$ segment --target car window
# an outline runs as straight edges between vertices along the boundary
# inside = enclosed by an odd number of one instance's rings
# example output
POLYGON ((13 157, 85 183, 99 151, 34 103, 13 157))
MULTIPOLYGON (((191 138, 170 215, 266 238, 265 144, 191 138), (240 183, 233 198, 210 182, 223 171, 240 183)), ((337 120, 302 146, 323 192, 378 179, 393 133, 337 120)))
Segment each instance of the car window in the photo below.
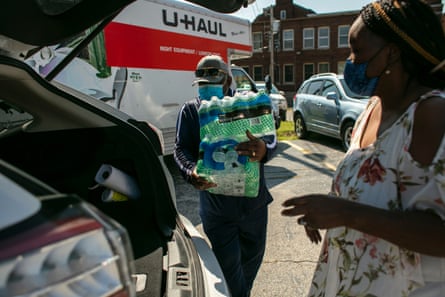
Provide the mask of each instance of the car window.
POLYGON ((348 97, 360 99, 365 99, 369 98, 368 96, 364 96, 357 94, 350 90, 348 86, 344 80, 345 79, 340 79, 340 83, 341 83, 344 90, 344 91, 348 97))
POLYGON ((236 89, 239 90, 252 90, 252 87, 251 82, 246 74, 242 71, 240 69, 232 68, 231 70, 233 79, 236 85, 236 89))
POLYGON ((321 80, 320 80, 311 81, 306 93, 309 94, 313 95, 317 95, 319 94, 323 84, 323 81, 321 80))
POLYGON ((329 92, 335 92, 338 96, 339 92, 334 82, 330 80, 326 80, 324 85, 323 88, 322 92, 322 96, 326 97, 329 92))
MULTIPOLYGON (((71 54, 71 52, 87 38, 89 34, 95 30, 96 24, 75 36, 65 40, 63 43, 45 47, 43 47, 25 60, 25 62, 31 66, 37 73, 46 78, 63 60, 67 56, 71 54)), ((79 57, 88 60, 89 53, 88 49, 82 51, 79 55, 79 57)), ((102 32, 99 36, 94 38, 94 42, 98 43, 97 40, 103 40, 102 32)))
MULTIPOLYGON (((104 101, 114 100, 116 102, 115 106, 118 106, 119 101, 126 83, 126 76, 125 69, 109 66, 105 49, 104 32, 103 29, 99 34, 80 50, 79 54, 54 77, 57 82, 77 90, 85 94, 104 101)), ((68 55, 94 30, 94 26, 61 44, 43 48, 25 61, 38 73, 46 78, 63 60, 68 55)))

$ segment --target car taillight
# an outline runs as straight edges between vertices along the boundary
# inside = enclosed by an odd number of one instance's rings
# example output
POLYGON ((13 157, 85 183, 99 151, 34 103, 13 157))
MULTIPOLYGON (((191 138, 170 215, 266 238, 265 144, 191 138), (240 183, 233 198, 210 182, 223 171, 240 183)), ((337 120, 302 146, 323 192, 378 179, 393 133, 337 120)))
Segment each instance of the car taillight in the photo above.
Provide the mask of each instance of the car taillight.
POLYGON ((293 105, 295 108, 297 101, 297 94, 295 94, 293 98, 293 105))
POLYGON ((123 228, 85 203, 78 203, 71 206, 49 217, 39 218, 29 227, 22 227, 8 235, 0 237, 0 296, 65 297, 94 296, 100 297, 135 296, 135 291, 131 279, 133 269, 130 264, 133 259, 127 234, 123 228))

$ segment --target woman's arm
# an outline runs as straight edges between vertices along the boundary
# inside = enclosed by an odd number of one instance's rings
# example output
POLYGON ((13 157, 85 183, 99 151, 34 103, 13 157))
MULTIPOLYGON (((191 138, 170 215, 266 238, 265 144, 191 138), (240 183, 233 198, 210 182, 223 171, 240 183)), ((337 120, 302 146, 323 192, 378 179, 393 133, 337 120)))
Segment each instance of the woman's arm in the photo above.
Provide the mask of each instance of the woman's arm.
POLYGON ((386 240, 403 248, 417 252, 434 256, 445 257, 445 226, 443 221, 434 213, 427 211, 394 211, 386 210, 354 202, 336 197, 332 197, 322 194, 313 194, 300 197, 296 197, 286 200, 282 205, 287 208, 281 212, 286 216, 302 216, 302 219, 307 223, 307 227, 315 229, 326 229, 343 226, 363 232, 386 240))
POLYGON ((445 130, 445 98, 438 97, 434 97, 420 102, 416 110, 414 123, 412 140, 409 151, 414 160, 415 160, 421 164, 426 166, 431 164, 436 154, 444 136, 445 130))

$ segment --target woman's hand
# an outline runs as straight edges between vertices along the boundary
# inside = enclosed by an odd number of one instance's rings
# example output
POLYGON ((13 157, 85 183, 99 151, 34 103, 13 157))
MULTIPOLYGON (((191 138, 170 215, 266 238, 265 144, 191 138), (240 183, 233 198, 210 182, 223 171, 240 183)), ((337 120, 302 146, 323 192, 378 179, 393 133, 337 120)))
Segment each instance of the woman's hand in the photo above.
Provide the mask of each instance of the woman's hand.
POLYGON ((246 134, 249 140, 249 141, 239 143, 235 148, 239 155, 243 155, 248 156, 251 161, 259 161, 263 159, 267 151, 265 142, 261 139, 254 136, 253 135, 249 130, 246 130, 246 134))
POLYGON ((298 224, 304 226, 307 235, 312 242, 317 243, 321 241, 321 236, 318 229, 326 229, 345 225, 347 213, 349 212, 350 207, 353 207, 354 203, 343 199, 321 194, 313 194, 299 197, 294 197, 284 201, 282 205, 286 208, 281 212, 283 216, 300 216, 298 219, 298 224))
POLYGON ((319 230, 317 229, 311 228, 313 227, 304 226, 306 234, 312 243, 318 244, 319 243, 322 241, 322 237, 319 230))

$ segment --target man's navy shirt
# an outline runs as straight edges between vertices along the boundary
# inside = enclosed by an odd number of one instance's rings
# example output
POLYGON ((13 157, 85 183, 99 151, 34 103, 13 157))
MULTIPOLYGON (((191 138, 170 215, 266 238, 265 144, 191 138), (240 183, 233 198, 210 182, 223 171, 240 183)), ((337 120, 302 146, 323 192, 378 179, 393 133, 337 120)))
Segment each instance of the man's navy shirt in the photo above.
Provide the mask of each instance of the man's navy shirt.
MULTIPOLYGON (((260 162, 260 167, 259 192, 257 197, 242 197, 213 194, 206 191, 200 191, 200 215, 212 215, 237 218, 266 205, 272 202, 272 197, 266 186, 264 172, 264 163, 270 159, 277 145, 276 136, 266 136, 261 138, 266 144, 267 153, 264 158, 260 162)), ((198 111, 200 104, 200 99, 196 98, 185 103, 182 107, 178 116, 176 127, 176 137, 174 153, 174 158, 181 173, 187 182, 191 183, 191 175, 196 165, 199 156, 200 134, 200 127, 198 111)))

